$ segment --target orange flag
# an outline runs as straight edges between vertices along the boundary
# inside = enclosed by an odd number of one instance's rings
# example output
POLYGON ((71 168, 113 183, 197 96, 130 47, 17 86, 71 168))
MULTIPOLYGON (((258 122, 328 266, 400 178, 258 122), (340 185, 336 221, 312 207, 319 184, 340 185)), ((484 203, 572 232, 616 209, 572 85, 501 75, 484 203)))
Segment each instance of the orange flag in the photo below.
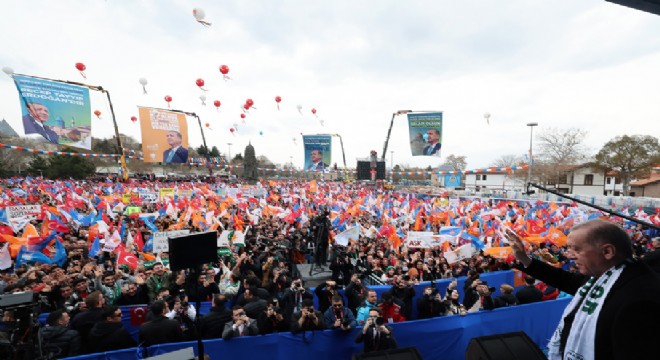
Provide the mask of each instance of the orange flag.
POLYGON ((309 192, 314 193, 316 193, 318 190, 318 188, 316 180, 311 180, 309 183, 309 192))
POLYGON ((484 255, 488 255, 498 259, 506 260, 508 256, 513 254, 512 249, 511 247, 507 246, 505 247, 491 247, 483 250, 484 254, 484 255))
POLYGON ((567 236, 561 231, 552 226, 548 232, 547 236, 549 241, 554 244, 560 247, 566 246, 567 242, 567 236))

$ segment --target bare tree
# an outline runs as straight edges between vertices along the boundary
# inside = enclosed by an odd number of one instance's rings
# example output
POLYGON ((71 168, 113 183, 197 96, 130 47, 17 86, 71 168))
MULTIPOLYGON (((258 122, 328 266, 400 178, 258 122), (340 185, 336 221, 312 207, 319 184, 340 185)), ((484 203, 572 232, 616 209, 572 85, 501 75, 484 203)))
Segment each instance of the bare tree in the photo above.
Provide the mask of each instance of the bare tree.
POLYGON ((523 161, 522 157, 520 156, 510 154, 506 154, 495 160, 491 163, 491 166, 496 167, 511 167, 516 166, 522 163, 523 161))
POLYGON ((557 183, 572 166, 577 165, 585 161, 589 158, 588 149, 582 144, 588 133, 586 130, 575 128, 564 129, 552 128, 547 128, 537 136, 538 146, 539 150, 538 155, 534 156, 533 163, 534 176, 538 178, 543 184, 552 183, 557 183))
POLYGON ((451 154, 446 157, 444 164, 452 167, 454 171, 460 171, 465 170, 467 166, 466 157, 467 156, 458 156, 451 154))

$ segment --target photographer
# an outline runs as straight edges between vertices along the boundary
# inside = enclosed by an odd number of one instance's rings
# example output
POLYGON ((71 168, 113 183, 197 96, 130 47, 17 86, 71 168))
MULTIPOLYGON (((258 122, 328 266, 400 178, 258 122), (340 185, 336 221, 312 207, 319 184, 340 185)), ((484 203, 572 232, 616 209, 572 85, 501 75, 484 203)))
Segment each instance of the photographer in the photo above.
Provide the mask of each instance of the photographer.
POLYGON ((257 325, 259 329, 259 333, 263 335, 267 334, 285 332, 289 330, 289 326, 282 313, 282 309, 278 306, 279 304, 277 300, 273 299, 268 305, 267 309, 259 315, 257 321, 257 325))
POLYGON ((319 309, 321 312, 325 312, 330 306, 332 297, 336 295, 339 295, 338 291, 338 287, 336 282, 331 280, 327 280, 315 288, 314 292, 318 299, 319 309))
POLYGON ((329 218, 328 220, 329 210, 323 210, 320 214, 311 221, 312 234, 315 245, 315 250, 314 263, 321 268, 327 261, 327 253, 329 244, 328 242, 329 232, 331 225, 329 218))
POLYGON ((476 312, 480 310, 492 310, 494 307, 494 302, 491 295, 496 289, 488 286, 488 284, 480 279, 474 279, 470 287, 466 289, 464 300, 464 304, 468 311, 469 312, 476 312))
POLYGON ((418 319, 423 319, 436 317, 445 315, 446 309, 445 305, 442 301, 441 297, 433 281, 431 286, 425 288, 423 296, 417 300, 418 319))
POLYGON ((331 279, 337 283, 337 284, 346 285, 348 284, 352 273, 354 268, 349 256, 344 250, 340 250, 336 248, 336 255, 333 259, 330 266, 330 270, 332 271, 332 275, 331 279))
POLYGON ((46 320, 47 326, 40 329, 40 333, 42 340, 43 350, 45 354, 50 354, 54 357, 60 358, 79 355, 81 350, 81 338, 78 332, 69 328, 69 314, 61 309, 53 311, 49 314, 46 320))
POLYGON ((329 329, 340 329, 346 331, 356 327, 357 323, 353 315, 352 311, 343 305, 343 298, 337 295, 332 297, 332 307, 327 310, 324 314, 324 318, 325 322, 329 329))
POLYGON ((355 342, 357 343, 364 342, 364 353, 368 352, 395 349, 398 347, 397 343, 392 333, 392 330, 389 326, 385 325, 385 321, 378 308, 374 308, 369 311, 369 316, 363 328, 356 337, 355 342))
POLYGON ((354 274, 351 276, 351 280, 345 289, 345 295, 348 301, 348 308, 352 311, 354 315, 357 315, 357 309, 362 303, 366 298, 367 294, 367 290, 364 285, 363 285, 359 274, 354 274))
POLYGON ((308 299, 313 300, 314 294, 310 290, 305 288, 302 279, 299 278, 292 280, 291 287, 284 292, 281 303, 284 317, 289 323, 291 319, 294 312, 299 312, 302 308, 302 303, 304 299, 308 299))
POLYGON ((294 313, 291 322, 291 332, 296 333, 304 331, 320 330, 324 330, 326 326, 321 312, 315 310, 313 300, 309 299, 302 300, 302 307, 300 312, 294 313))
POLYGON ((234 337, 256 335, 260 332, 259 331, 256 321, 248 317, 245 312, 241 306, 234 306, 232 309, 232 316, 233 320, 226 323, 223 332, 222 337, 224 340, 228 340, 234 337))

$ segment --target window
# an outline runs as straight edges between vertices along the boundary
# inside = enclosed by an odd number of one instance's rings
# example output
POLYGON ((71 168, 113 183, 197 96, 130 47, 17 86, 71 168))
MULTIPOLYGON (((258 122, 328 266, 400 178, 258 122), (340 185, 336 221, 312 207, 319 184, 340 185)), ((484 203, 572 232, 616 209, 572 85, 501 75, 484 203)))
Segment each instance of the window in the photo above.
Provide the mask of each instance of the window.
POLYGON ((606 180, 606 184, 609 184, 607 185, 611 184, 611 177, 607 177, 606 180))
POLYGON ((482 176, 482 180, 486 180, 487 179, 487 175, 485 174, 483 175, 482 176))
POLYGON ((476 175, 476 180, 481 180, 481 175, 479 174, 476 175))
POLYGON ((568 178, 567 174, 564 174, 559 176, 559 184, 567 184, 568 182, 568 178))
POLYGON ((584 178, 584 185, 593 185, 594 174, 586 174, 584 178))
POLYGON ((615 184, 621 184, 622 182, 621 178, 615 177, 615 184))

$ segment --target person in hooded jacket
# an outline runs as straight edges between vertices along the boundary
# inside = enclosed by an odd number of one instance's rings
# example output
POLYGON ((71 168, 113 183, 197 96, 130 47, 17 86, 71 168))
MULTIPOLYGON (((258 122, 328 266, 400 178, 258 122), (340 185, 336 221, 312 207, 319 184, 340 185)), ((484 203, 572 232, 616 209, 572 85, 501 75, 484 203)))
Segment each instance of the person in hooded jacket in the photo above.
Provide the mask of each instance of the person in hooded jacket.
POLYGON ((513 293, 514 289, 511 285, 506 284, 502 284, 500 287, 500 291, 501 295, 498 296, 493 299, 494 304, 494 308, 504 307, 518 305, 518 301, 516 297, 513 293))
POLYGON ((49 314, 46 321, 47 326, 40 329, 40 333, 42 341, 42 348, 44 353, 54 357, 61 358, 73 356, 80 354, 81 346, 81 339, 79 333, 75 330, 70 329, 68 325, 70 318, 68 313, 61 309, 57 309, 49 314))
POLYGON ((96 353, 116 350, 138 346, 136 342, 125 328, 121 322, 122 314, 121 310, 115 306, 109 306, 103 309, 102 315, 103 321, 95 324, 91 330, 88 338, 90 342, 89 347, 92 353, 96 353))

